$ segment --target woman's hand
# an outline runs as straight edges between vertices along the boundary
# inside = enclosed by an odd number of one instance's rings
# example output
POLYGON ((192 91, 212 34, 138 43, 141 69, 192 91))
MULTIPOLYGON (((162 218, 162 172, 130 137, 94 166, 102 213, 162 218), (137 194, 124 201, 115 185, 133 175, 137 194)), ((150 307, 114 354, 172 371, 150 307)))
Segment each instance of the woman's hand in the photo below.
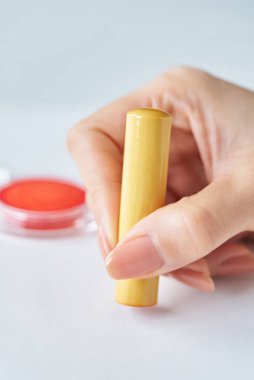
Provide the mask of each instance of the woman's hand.
POLYGON ((89 203, 96 217, 99 227, 99 238, 102 251, 109 274, 116 279, 139 277, 145 278, 160 274, 169 274, 190 285, 206 291, 212 291, 214 287, 211 276, 235 274, 254 271, 254 257, 246 246, 241 243, 240 238, 243 233, 254 231, 254 93, 214 77, 204 72, 194 69, 181 67, 172 70, 140 89, 114 102, 77 124, 70 132, 68 141, 70 150, 78 166, 87 191, 89 203), (116 245, 120 197, 122 166, 126 112, 137 107, 150 107, 162 109, 173 114, 173 123, 166 206, 154 212, 142 220, 116 245), (138 258, 141 249, 146 257, 141 263, 138 258))

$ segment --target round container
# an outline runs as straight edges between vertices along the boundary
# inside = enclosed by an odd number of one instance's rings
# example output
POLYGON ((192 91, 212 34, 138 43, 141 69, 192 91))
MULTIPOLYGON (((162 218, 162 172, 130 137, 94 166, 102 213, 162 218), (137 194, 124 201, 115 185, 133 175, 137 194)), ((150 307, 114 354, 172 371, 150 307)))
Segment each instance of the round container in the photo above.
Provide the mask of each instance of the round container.
POLYGON ((56 236, 69 234, 84 228, 87 232, 95 229, 95 223, 85 204, 85 191, 77 185, 67 181, 59 179, 45 178, 28 178, 13 181, 0 190, 0 229, 6 232, 16 234, 23 236, 38 237, 56 236))

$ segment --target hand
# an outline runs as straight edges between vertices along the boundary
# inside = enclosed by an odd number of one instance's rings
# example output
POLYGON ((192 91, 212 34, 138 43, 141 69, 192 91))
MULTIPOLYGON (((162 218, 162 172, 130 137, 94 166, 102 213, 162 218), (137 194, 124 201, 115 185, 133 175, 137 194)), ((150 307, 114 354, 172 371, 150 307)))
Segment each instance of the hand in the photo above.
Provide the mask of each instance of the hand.
POLYGON ((212 291, 214 286, 211 276, 236 274, 254 271, 254 257, 251 252, 240 240, 242 234, 254 232, 254 93, 214 77, 204 72, 195 69, 180 67, 160 76, 155 80, 144 87, 114 102, 77 124, 70 132, 68 141, 70 150, 78 166, 87 190, 89 203, 94 212, 99 226, 100 244, 109 274, 116 279, 138 277, 144 278, 162 274, 169 274, 181 281, 206 291, 212 291), (167 194, 167 205, 151 214, 142 220, 116 245, 121 183, 122 165, 126 112, 137 107, 150 107, 162 109, 173 114, 173 124, 167 194), (142 261, 138 259, 142 251, 142 261))

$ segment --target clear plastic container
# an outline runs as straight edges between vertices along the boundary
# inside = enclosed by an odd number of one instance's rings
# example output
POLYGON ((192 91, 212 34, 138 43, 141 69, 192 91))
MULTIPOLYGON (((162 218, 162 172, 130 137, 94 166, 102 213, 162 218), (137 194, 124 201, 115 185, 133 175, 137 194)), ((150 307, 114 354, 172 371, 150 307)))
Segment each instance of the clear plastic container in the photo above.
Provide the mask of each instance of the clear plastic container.
POLYGON ((85 203, 85 191, 75 184, 61 179, 35 178, 30 178, 13 181, 0 190, 0 230, 9 233, 27 237, 58 237, 82 232, 89 233, 96 230, 96 224, 92 214, 88 209, 85 203))

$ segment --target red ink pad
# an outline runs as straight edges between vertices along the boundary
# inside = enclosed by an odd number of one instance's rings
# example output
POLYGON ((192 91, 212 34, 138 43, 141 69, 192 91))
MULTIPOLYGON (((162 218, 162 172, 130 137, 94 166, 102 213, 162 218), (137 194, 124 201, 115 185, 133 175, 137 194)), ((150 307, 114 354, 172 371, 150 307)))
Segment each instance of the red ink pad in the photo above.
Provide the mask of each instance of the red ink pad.
POLYGON ((27 236, 41 235, 40 233, 36 234, 36 232, 43 231, 59 230, 75 228, 79 225, 84 224, 85 218, 85 191, 77 185, 67 181, 58 179, 42 178, 30 178, 13 181, 0 190, 0 226, 2 230, 27 236))

